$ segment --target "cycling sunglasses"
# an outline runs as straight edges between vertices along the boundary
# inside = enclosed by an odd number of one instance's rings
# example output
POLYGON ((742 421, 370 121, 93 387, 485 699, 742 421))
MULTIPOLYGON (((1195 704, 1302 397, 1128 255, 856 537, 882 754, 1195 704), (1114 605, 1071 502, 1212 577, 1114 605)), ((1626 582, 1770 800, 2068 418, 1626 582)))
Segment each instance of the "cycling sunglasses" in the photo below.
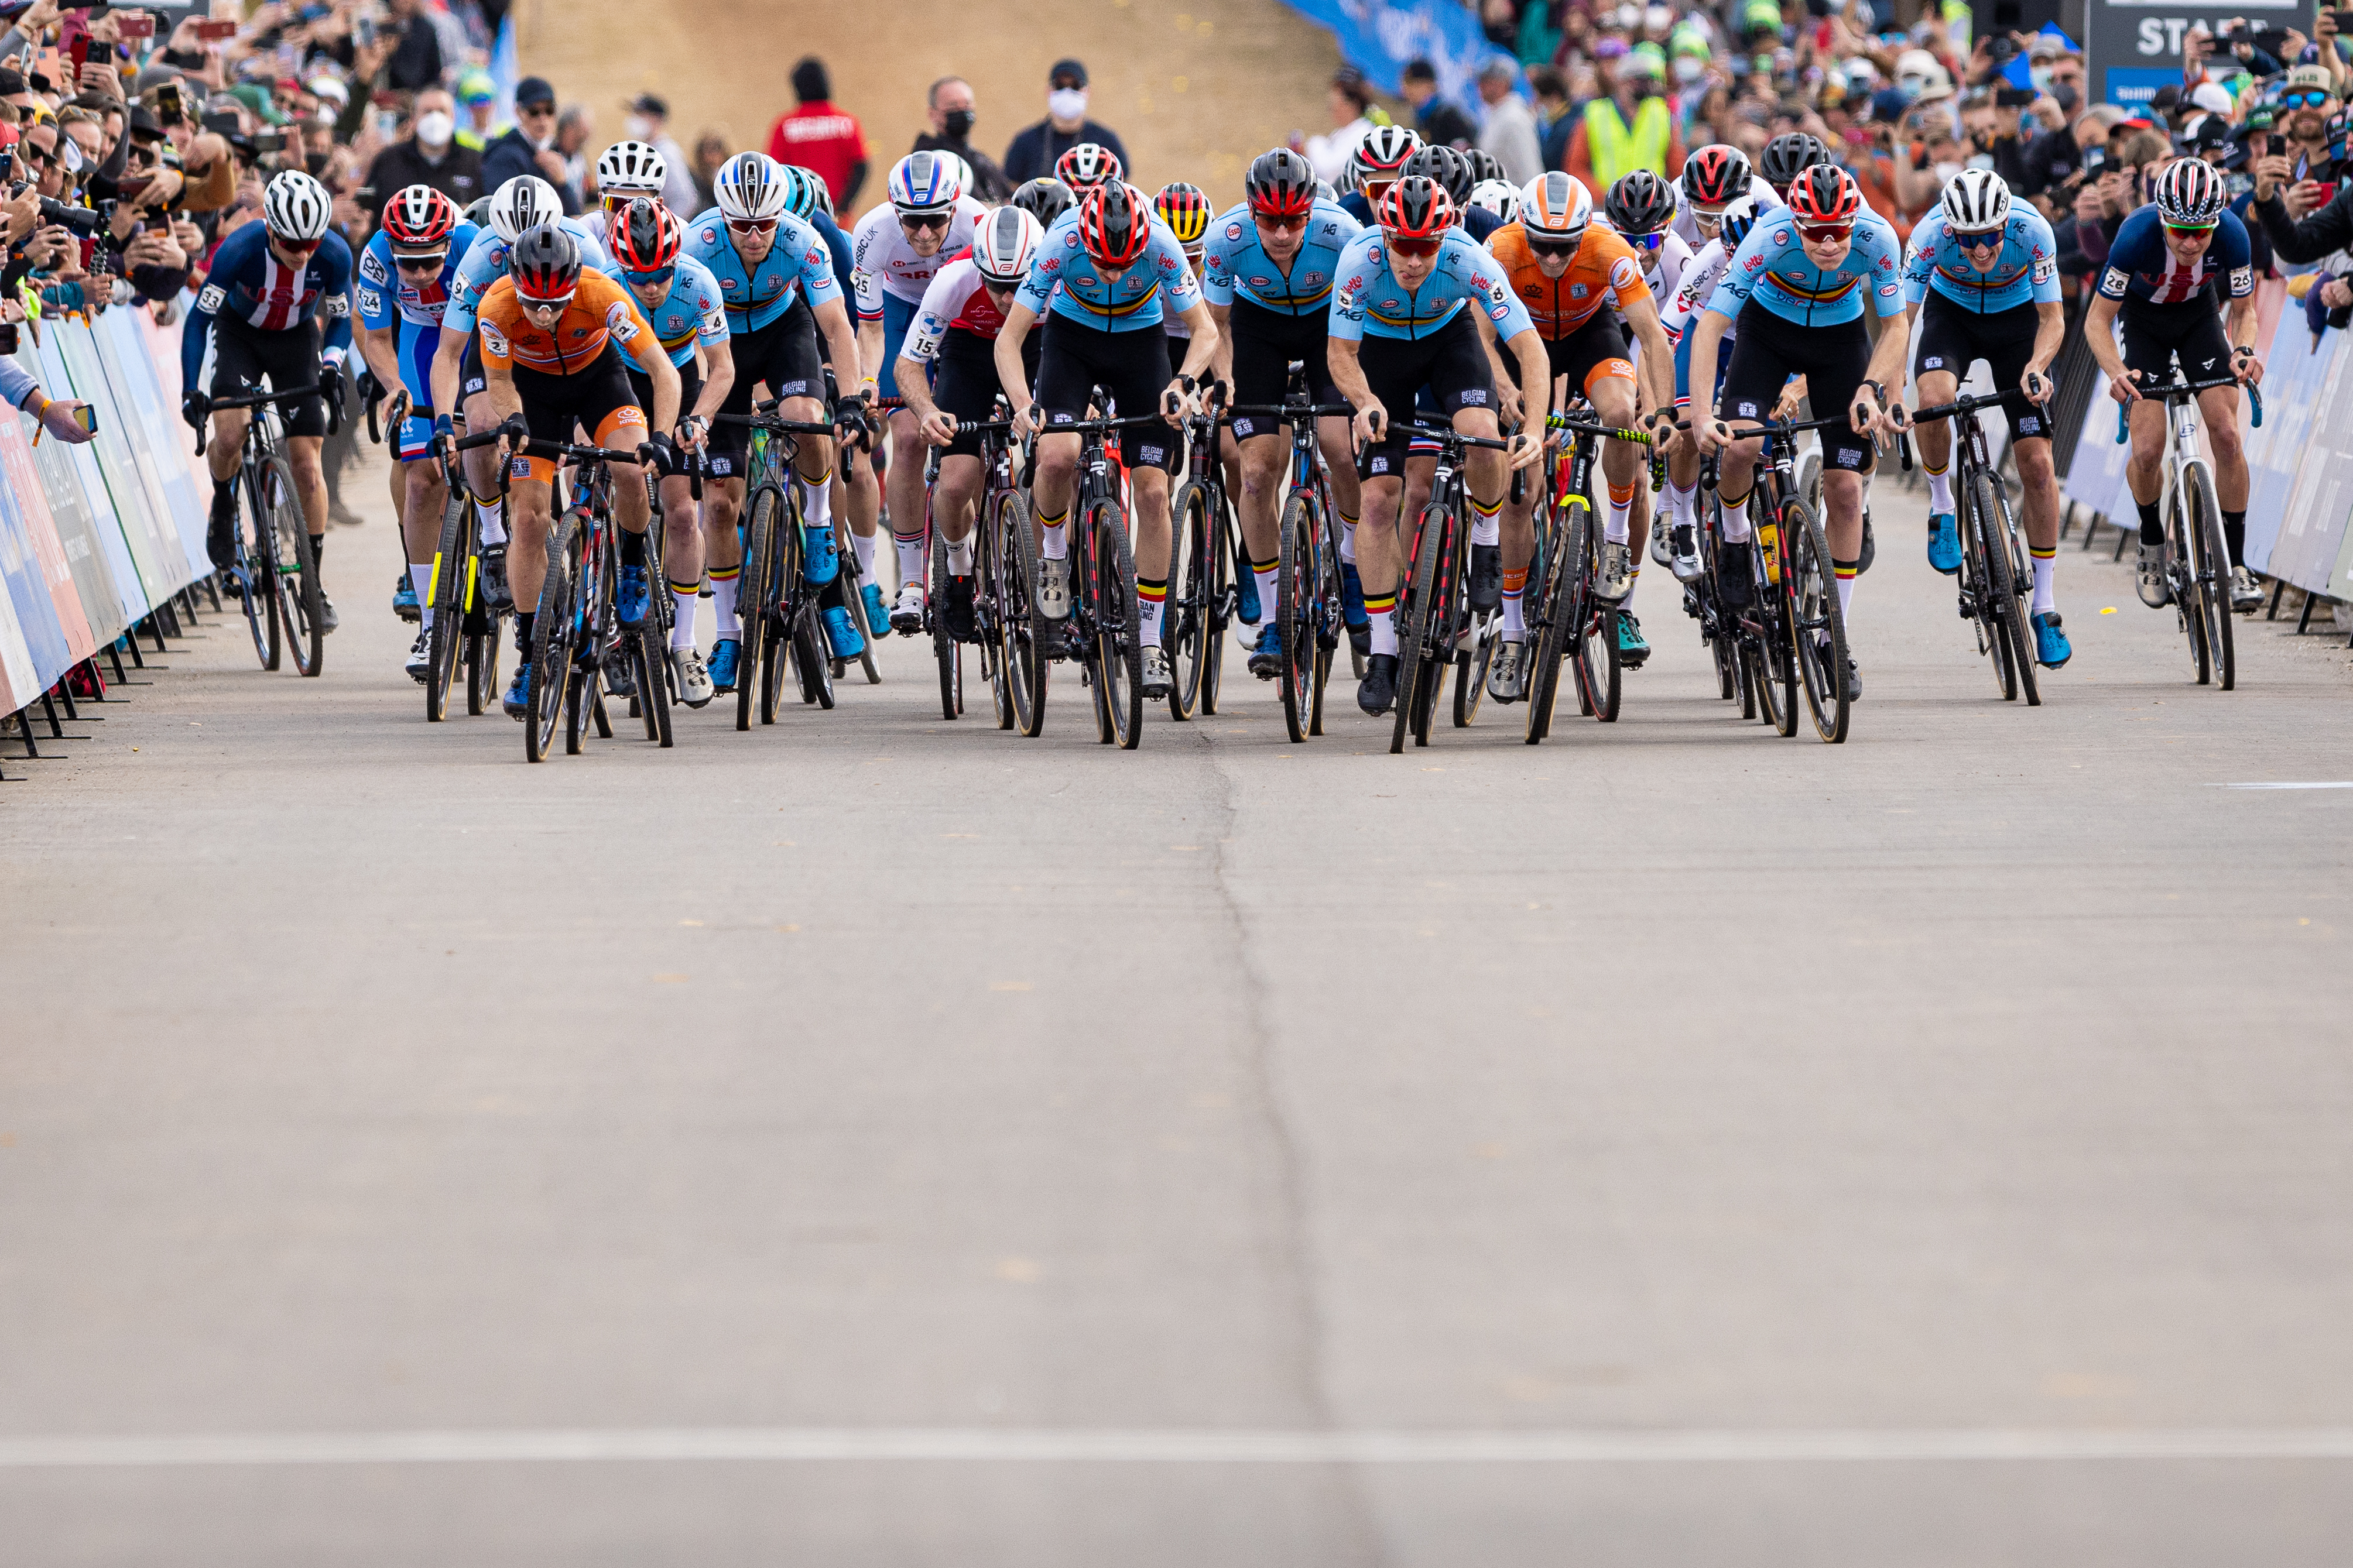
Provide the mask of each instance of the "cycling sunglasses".
POLYGON ((1418 237, 1391 236, 1388 242, 1391 249, 1400 255, 1419 258, 1434 257, 1442 247, 1442 239, 1436 237, 1418 237))
POLYGON ((674 265, 649 271, 625 271, 623 275, 627 281, 634 287, 669 286, 674 277, 676 268, 674 265))
POLYGON ((2006 230, 1956 234, 1955 237, 1959 247, 1971 252, 2000 248, 2005 241, 2006 230))
POLYGON ((936 230, 944 232, 951 224, 951 216, 944 213, 913 216, 900 214, 898 220, 902 228, 913 230, 936 230))
POLYGON ((2185 238, 2211 235, 2217 224, 2193 225, 2179 225, 2168 223, 2164 226, 2168 234, 2185 238))
POLYGON ((2291 111, 2305 109, 2319 109, 2327 103, 2330 96, 2325 89, 2307 89, 2301 91, 2284 93, 2279 101, 2281 108, 2291 111))
POLYGON ((1293 232, 1303 229, 1308 220, 1307 215, 1280 215, 1254 211, 1253 217, 1259 226, 1282 232, 1293 232))
POLYGON ((1663 231, 1651 231, 1647 233, 1630 234, 1622 234, 1621 237, 1632 247, 1641 250, 1655 250, 1662 245, 1665 236, 1663 231))
POLYGON ((317 239, 295 240, 271 236, 270 239, 279 248, 288 253, 300 256, 311 254, 319 247, 321 241, 317 239))
POLYGON ((527 311, 535 312, 560 311, 568 306, 575 297, 574 293, 568 292, 559 297, 542 299, 517 294, 518 299, 527 311))
POLYGON ((1826 244, 1850 239, 1852 230, 1851 223, 1830 226, 1799 226, 1799 233, 1807 243, 1826 244))
POLYGON ((765 234, 774 231, 777 226, 777 220, 774 218, 761 219, 727 219, 727 226, 733 232, 747 235, 765 234))
POLYGON ((448 253, 446 248, 432 253, 409 255, 396 254, 395 258, 396 267, 400 271, 420 273, 438 271, 446 262, 448 253))
POLYGON ((1581 247, 1581 241, 1550 241, 1529 238, 1527 244, 1532 255, 1542 258, 1566 259, 1574 258, 1581 247))

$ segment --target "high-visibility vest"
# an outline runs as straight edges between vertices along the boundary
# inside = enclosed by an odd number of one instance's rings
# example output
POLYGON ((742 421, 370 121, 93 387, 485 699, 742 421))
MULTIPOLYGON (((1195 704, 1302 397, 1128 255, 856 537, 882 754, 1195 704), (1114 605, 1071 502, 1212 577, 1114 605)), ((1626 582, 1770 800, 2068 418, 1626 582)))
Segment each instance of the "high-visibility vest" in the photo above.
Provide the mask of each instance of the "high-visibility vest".
POLYGON ((1625 174, 1640 167, 1663 175, 1671 138, 1671 115, 1663 98, 1654 96, 1645 100, 1636 110, 1634 128, 1627 130, 1613 100, 1599 98, 1586 106, 1584 119, 1589 156, 1597 182, 1605 191, 1625 174))

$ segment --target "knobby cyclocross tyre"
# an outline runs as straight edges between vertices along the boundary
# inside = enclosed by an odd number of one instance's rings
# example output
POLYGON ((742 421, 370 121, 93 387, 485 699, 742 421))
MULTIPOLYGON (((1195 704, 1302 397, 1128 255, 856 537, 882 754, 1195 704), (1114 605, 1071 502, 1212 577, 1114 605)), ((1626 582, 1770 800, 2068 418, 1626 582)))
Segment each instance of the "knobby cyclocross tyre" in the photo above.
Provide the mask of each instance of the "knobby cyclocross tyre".
POLYGON ((1231 541, 1236 531, 1220 489, 1205 497, 1208 522, 1203 578, 1203 645, 1199 689, 1196 710, 1206 717, 1217 714, 1228 630, 1230 624, 1234 585, 1231 541))
POLYGON ((531 675, 524 724, 527 759, 533 763, 543 762, 551 752, 571 664, 571 605, 566 521, 559 518, 549 542, 547 573, 533 625, 531 675))
POLYGON ((1589 505, 1579 496, 1567 504, 1568 524, 1564 535, 1563 562, 1567 647, 1577 686, 1581 713, 1607 723, 1618 718, 1623 675, 1616 607, 1600 601, 1595 592, 1603 540, 1589 505))
POLYGON ((2216 683, 2222 691, 2235 689, 2234 614, 2229 599, 2232 577, 2217 497, 2210 470, 2202 460, 2189 466, 2193 506, 2191 515, 2204 558, 2200 574, 2206 637, 2216 683))
POLYGON ((2177 491, 2171 498, 2167 519, 2167 532, 2169 540, 2173 597, 2179 622, 2189 644, 2197 685, 2208 684, 2212 676, 2203 607, 2199 599, 2198 558, 2187 495, 2177 491))
POLYGON ((1535 547, 1524 589, 1523 700, 1527 704, 1525 738, 1526 744, 1538 744, 1550 734, 1568 635, 1564 599, 1566 570, 1560 531, 1550 515, 1550 508, 1540 503, 1534 518, 1535 547))
POLYGON ((1472 647, 1456 654, 1452 719, 1455 728, 1467 728, 1475 721, 1495 645, 1500 639, 1500 616, 1490 616, 1473 627, 1472 647))
POLYGON ((2031 576, 2021 582, 2010 526, 1993 477, 1980 470, 1973 476, 1978 505, 1986 520, 1985 540, 1989 563, 1989 576, 2000 637, 2007 647, 2006 660, 2010 671, 2004 697, 2022 696, 2029 706, 2040 705, 2034 673, 2034 646, 2030 614, 2031 576))
MULTIPOLYGON (((640 625, 636 638, 639 707, 647 721, 648 738, 665 750, 674 746, 673 706, 667 632, 650 613, 640 625)), ((666 582, 657 592, 667 592, 666 582)))
POLYGON ((1282 643, 1282 662, 1277 679, 1288 738, 1294 743, 1303 742, 1314 728, 1315 626, 1316 606, 1313 576, 1314 551, 1312 532, 1316 521, 1307 498, 1295 490, 1285 501, 1280 521, 1277 594, 1272 622, 1282 643))
POLYGON ((321 584, 315 549, 310 537, 287 460, 282 454, 273 452, 262 472, 263 500, 269 512, 277 551, 271 572, 287 647, 300 675, 315 678, 322 669, 323 635, 321 584))
POLYGON ((1781 526, 1784 538, 1791 541, 1791 657, 1801 679, 1808 708, 1820 739, 1828 743, 1841 743, 1847 736, 1851 715, 1846 679, 1848 645, 1831 555, 1821 522, 1801 500, 1785 502, 1781 526))
POLYGON ((781 491, 774 485, 763 485, 753 492, 747 510, 737 585, 739 620, 737 668, 735 680, 736 711, 735 727, 740 732, 751 730, 758 700, 763 655, 768 639, 769 621, 766 587, 771 570, 781 491))
POLYGON ((1961 499, 1968 514, 1961 521, 1968 529, 1968 551, 1977 570, 1971 585, 1978 636, 1992 664, 1996 682, 2004 700, 2015 700, 2019 691, 2014 649, 2010 642, 2004 605, 2014 595, 2014 583, 2005 541, 2000 538, 1999 516, 1992 504, 1989 487, 1982 471, 1974 470, 1961 499))
POLYGON ((960 718, 964 710, 962 645, 949 635, 946 613, 949 576, 945 541, 938 528, 933 527, 929 556, 930 578, 925 610, 931 627, 933 649, 938 668, 941 705, 944 720, 952 721, 960 718))
MULTIPOLYGON (((792 662, 799 672, 804 704, 831 711, 837 700, 828 641, 814 595, 803 604, 794 619, 792 637, 792 662)), ((782 687, 785 649, 779 645, 770 654, 776 666, 765 679, 763 701, 763 722, 773 723, 782 687)))
POLYGON ((1100 690, 1112 731, 1108 738, 1128 751, 1139 747, 1143 727, 1140 604, 1135 587, 1135 573, 1124 510, 1114 501, 1098 502, 1090 531, 1095 541, 1092 555, 1095 568, 1095 626, 1100 690))
POLYGON ((501 660, 502 623, 498 616, 483 612, 490 626, 487 632, 467 634, 464 656, 468 673, 468 710, 470 716, 481 716, 499 697, 498 676, 501 660))
POLYGON ((1049 661, 1039 656, 1034 595, 1039 552, 1028 508, 1018 490, 1000 493, 992 513, 997 539, 998 665, 1003 673, 1012 710, 1012 727, 1026 738, 1035 738, 1042 727, 1049 661))
POLYGON ((240 598, 259 662, 265 670, 277 670, 281 663, 280 636, 276 616, 276 595, 265 571, 269 553, 268 518, 259 500, 255 467, 248 464, 240 468, 237 481, 243 510, 252 528, 238 525, 237 558, 241 570, 238 584, 240 598))
POLYGON ((1207 600, 1208 556, 1212 549, 1207 493, 1199 484, 1187 479, 1171 509, 1170 557, 1166 579, 1170 595, 1164 607, 1162 643, 1171 662, 1172 685, 1168 701, 1173 720, 1188 721, 1197 710, 1210 646, 1216 641, 1209 634, 1210 614, 1207 600))
POLYGON ((1316 510, 1322 521, 1323 534, 1318 563, 1317 610, 1315 615, 1316 651, 1313 679, 1313 700, 1309 734, 1323 735, 1326 691, 1330 676, 1339 647, 1348 646, 1353 657, 1353 643, 1347 637, 1340 548, 1343 531, 1327 493, 1318 489, 1316 510))
POLYGON ((437 543, 427 595, 433 611, 433 625, 427 633, 428 666, 426 685, 426 704, 427 722, 443 722, 454 673, 464 640, 464 614, 471 596, 473 552, 465 548, 464 526, 470 516, 470 504, 461 489, 452 489, 437 543))
POLYGON ((1425 644, 1436 623, 1434 605, 1441 556, 1445 550, 1451 515, 1441 502, 1426 503, 1417 523, 1406 591, 1396 608, 1399 665, 1390 752, 1401 754, 1408 735, 1417 728, 1416 702, 1431 660, 1425 644))

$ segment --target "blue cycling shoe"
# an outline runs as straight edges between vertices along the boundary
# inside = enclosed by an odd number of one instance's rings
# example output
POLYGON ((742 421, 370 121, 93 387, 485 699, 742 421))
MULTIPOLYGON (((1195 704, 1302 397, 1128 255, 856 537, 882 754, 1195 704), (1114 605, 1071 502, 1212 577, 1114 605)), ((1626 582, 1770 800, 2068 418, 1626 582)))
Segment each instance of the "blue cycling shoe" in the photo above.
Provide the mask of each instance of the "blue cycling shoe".
POLYGON ((640 623, 647 613, 650 603, 649 575, 644 565, 625 565, 621 568, 617 600, 617 613, 621 623, 633 626, 640 623))
POLYGON ((845 659, 858 658, 865 651, 866 642, 846 609, 839 606, 828 606, 823 611, 823 616, 833 657, 845 659))
POLYGON ((516 668, 511 684, 502 700, 502 710, 508 716, 518 721, 527 720, 532 666, 522 665, 516 668))
POLYGON ((2035 635, 2037 661, 2045 667, 2055 669, 2063 666, 2072 656, 2072 646, 2063 632, 2060 615, 2055 611, 2035 613, 2031 617, 2031 625, 2035 635))
POLYGON ((888 634, 892 627, 890 613, 883 601, 881 591, 877 584, 869 582, 861 585, 861 596, 863 601, 867 628, 871 635, 878 639, 888 634))
POLYGON ((1246 569, 1240 574, 1237 584, 1237 600, 1236 614, 1239 620, 1255 625, 1262 620, 1263 615, 1254 574, 1246 569))
POLYGON ((401 620, 415 622, 420 619, 419 601, 410 574, 404 569, 397 580, 393 603, 396 616, 401 620))
POLYGON ((1283 673, 1284 664, 1282 630, 1279 622, 1270 622, 1262 627, 1258 644, 1250 656, 1248 666, 1250 673, 1261 679, 1272 679, 1283 673))
POLYGON ((1929 519, 1929 532, 1926 548, 1928 561, 1933 569, 1943 574, 1955 575, 1960 568, 1962 558, 1957 534, 1957 516, 1952 512, 1932 512, 1929 519))
POLYGON ((1642 634, 1635 615, 1621 610, 1619 615, 1619 644, 1621 665, 1628 669, 1640 668, 1652 651, 1642 634))
POLYGON ((1369 622, 1356 565, 1353 563, 1344 562, 1342 565, 1344 618, 1347 626, 1353 629, 1368 626, 1369 622))
POLYGON ((714 692, 730 692, 735 689, 741 643, 736 639, 722 639, 716 643, 706 668, 714 692))
POLYGON ((804 580, 810 584, 821 586, 833 582, 839 571, 839 556, 835 532, 830 526, 810 526, 805 530, 806 555, 804 564, 804 580))

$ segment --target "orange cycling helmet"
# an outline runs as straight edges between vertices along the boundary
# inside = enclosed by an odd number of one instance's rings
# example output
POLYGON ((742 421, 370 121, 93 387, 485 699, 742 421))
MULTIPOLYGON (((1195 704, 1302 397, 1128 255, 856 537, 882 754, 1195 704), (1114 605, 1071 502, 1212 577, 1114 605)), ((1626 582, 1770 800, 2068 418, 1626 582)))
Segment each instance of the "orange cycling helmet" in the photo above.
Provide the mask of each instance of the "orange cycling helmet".
POLYGON ((1852 225, 1863 202, 1861 187, 1849 173, 1837 165, 1824 163, 1803 169, 1788 189, 1787 200, 1794 220, 1800 225, 1852 225))
POLYGON ((1121 180, 1108 180, 1087 194, 1081 209, 1080 231, 1085 251, 1100 267, 1124 269, 1142 258, 1150 246, 1152 213, 1145 197, 1136 187, 1121 180))

